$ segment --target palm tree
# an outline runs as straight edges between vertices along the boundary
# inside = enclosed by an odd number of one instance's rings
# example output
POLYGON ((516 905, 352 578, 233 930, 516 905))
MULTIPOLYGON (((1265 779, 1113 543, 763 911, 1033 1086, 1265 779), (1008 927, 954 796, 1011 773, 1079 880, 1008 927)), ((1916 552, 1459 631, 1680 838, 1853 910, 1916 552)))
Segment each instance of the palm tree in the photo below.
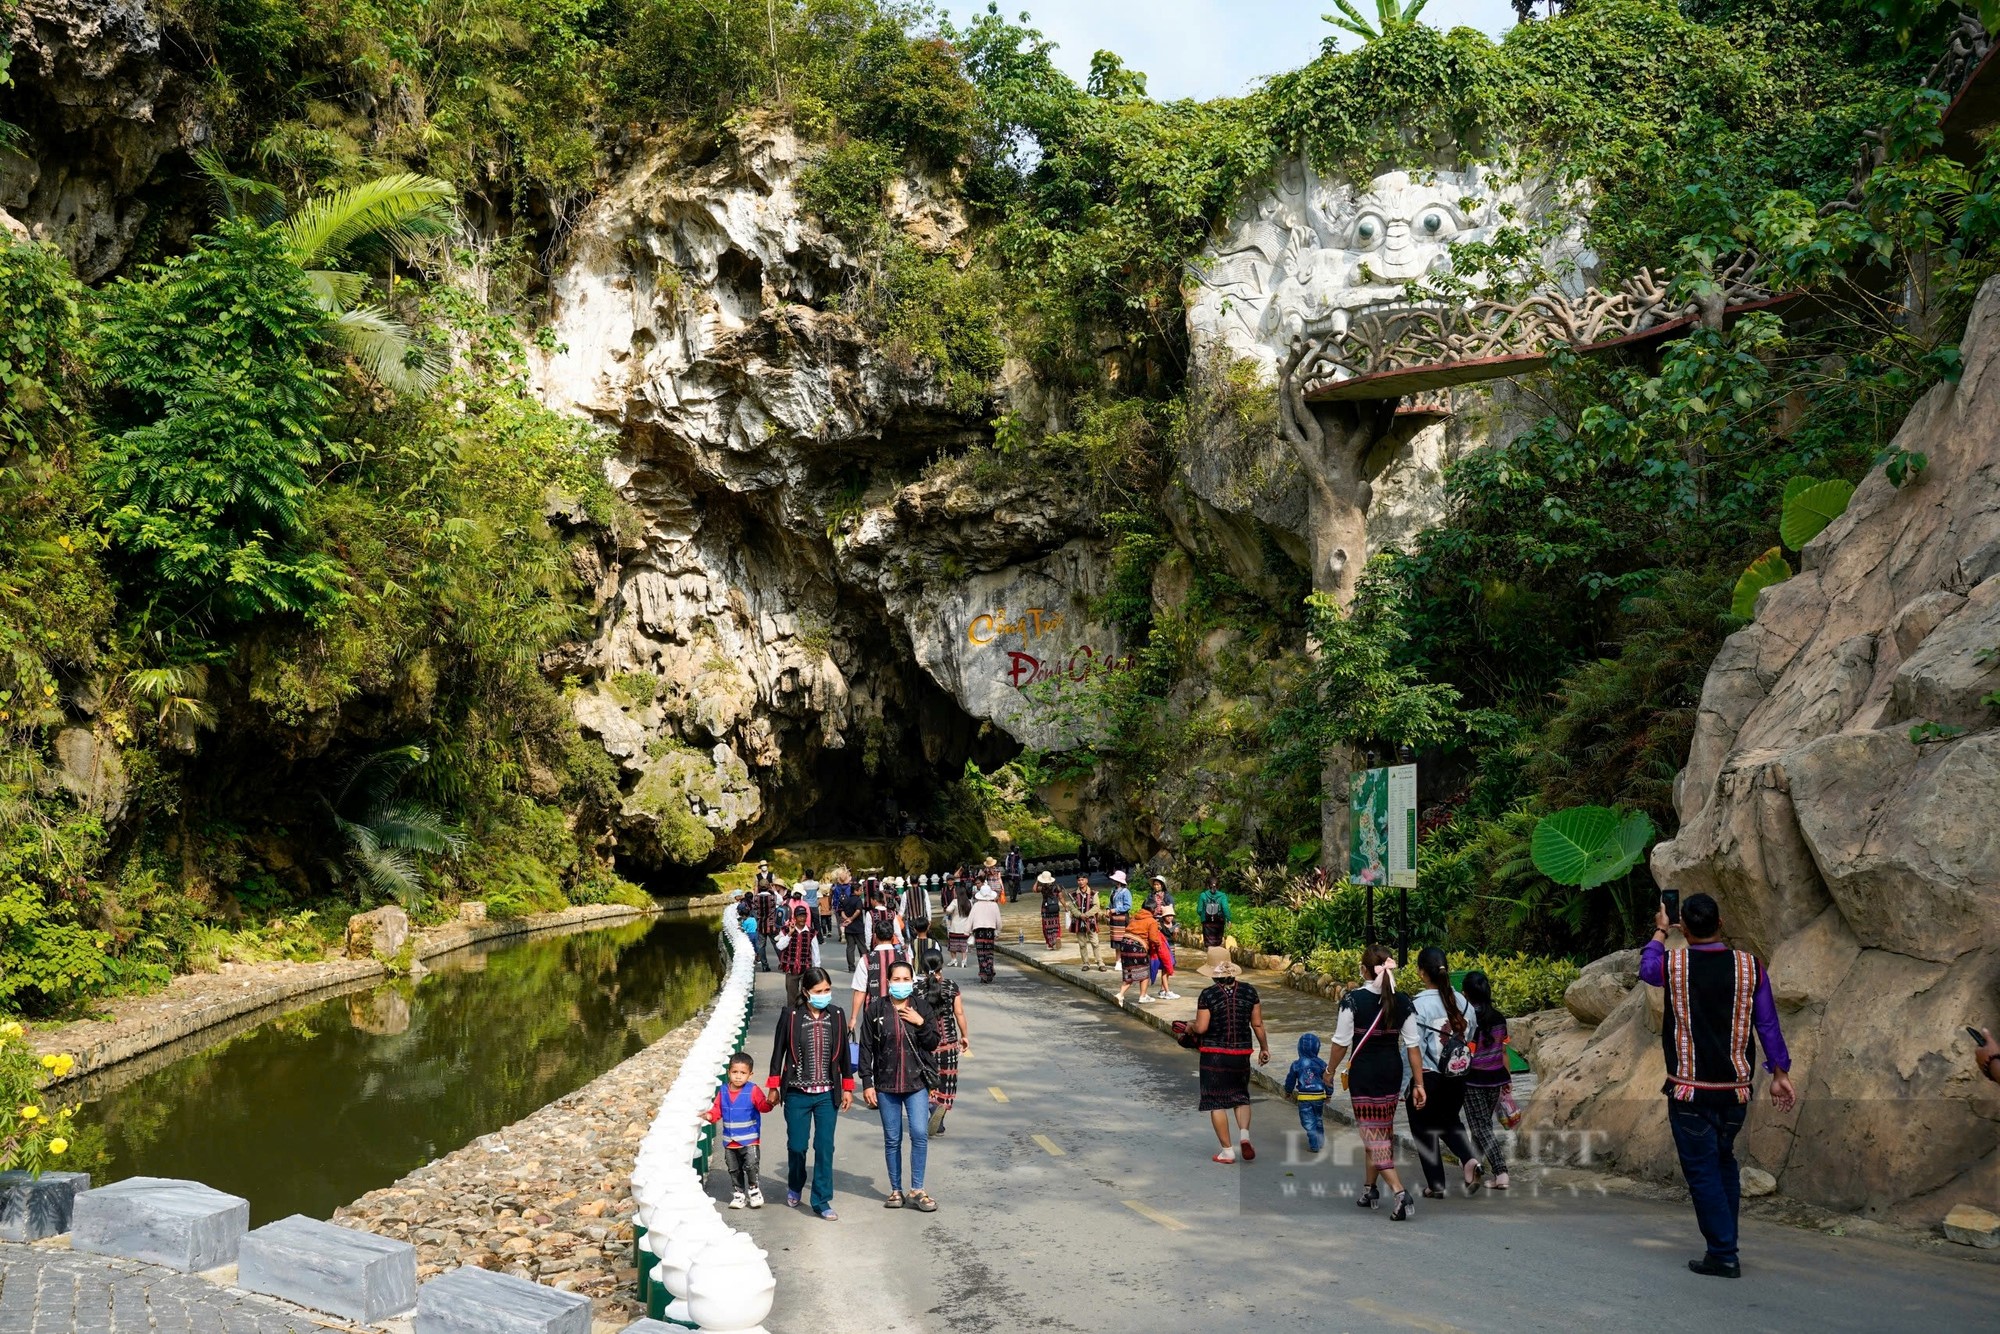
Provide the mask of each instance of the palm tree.
POLYGON ((1396 0, 1376 0, 1377 15, 1375 25, 1371 25, 1350 0, 1334 0, 1341 15, 1323 15, 1323 20, 1362 38, 1364 43, 1385 38, 1397 29, 1414 24, 1429 0, 1414 0, 1406 9, 1396 0))
POLYGON ((403 777, 429 761, 428 751, 420 743, 386 749, 360 758, 349 770, 338 792, 326 805, 345 844, 345 863, 363 884, 413 910, 423 899, 420 855, 456 856, 463 845, 463 836, 435 811, 420 802, 396 795, 403 777))
POLYGON ((329 313, 334 340, 380 383, 397 392, 418 392, 433 385, 446 368, 445 358, 434 350, 419 347, 409 326, 377 305, 361 303, 365 278, 340 266, 364 242, 381 242, 398 251, 407 250, 419 237, 450 226, 454 188, 444 181, 411 173, 398 173, 319 194, 283 219, 283 194, 273 185, 231 173, 219 155, 205 149, 195 155, 225 214, 279 226, 293 261, 303 270, 318 303, 329 313))

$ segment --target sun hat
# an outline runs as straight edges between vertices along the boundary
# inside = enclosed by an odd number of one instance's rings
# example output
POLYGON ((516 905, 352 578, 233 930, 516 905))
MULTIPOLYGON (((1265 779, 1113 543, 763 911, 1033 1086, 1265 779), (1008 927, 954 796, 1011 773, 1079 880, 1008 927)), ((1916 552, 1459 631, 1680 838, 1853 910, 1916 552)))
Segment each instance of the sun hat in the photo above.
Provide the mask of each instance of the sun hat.
POLYGON ((1226 977, 1236 977, 1241 975, 1242 969, 1236 964, 1225 946, 1216 946, 1209 949, 1206 964, 1198 971, 1203 975, 1218 979, 1226 977))
POLYGON ((998 864, 995 858, 989 856, 984 859, 983 864, 985 868, 995 868, 998 864))
POLYGON ((1122 886, 1126 885, 1128 882, 1126 874, 1123 870, 1116 870, 1111 873, 1110 878, 1112 882, 1122 886))
POLYGON ((1150 881, 1165 887, 1167 883, 1166 879, 1163 875, 1155 873, 1150 877, 1150 881))
POLYGON ((1055 877, 1051 872, 1044 870, 1037 878, 1036 883, 1042 885, 1055 884, 1055 877))

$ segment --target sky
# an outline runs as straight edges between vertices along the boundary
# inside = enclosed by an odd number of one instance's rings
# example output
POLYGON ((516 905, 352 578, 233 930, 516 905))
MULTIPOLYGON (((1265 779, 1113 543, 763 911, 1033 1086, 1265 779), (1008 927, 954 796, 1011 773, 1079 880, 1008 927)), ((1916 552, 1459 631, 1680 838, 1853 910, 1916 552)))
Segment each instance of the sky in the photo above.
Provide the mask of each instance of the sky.
MULTIPOLYGON (((1058 44, 1056 62, 1080 83, 1087 76, 1092 54, 1102 48, 1121 55, 1127 67, 1149 75, 1148 93, 1161 100, 1241 95, 1257 78, 1303 65, 1317 55, 1322 39, 1335 31, 1320 15, 1336 10, 1332 0, 1000 0, 1001 12, 1014 19, 1025 8, 1033 25, 1058 44)), ((1509 0, 1430 0, 1420 19, 1441 29, 1470 25, 1497 37, 1517 22, 1509 0)), ((985 10, 987 0, 940 0, 938 7, 959 23, 985 10)), ((1356 7, 1373 19, 1374 0, 1356 0, 1356 7)), ((1342 33, 1345 48, 1358 40, 1342 33)))

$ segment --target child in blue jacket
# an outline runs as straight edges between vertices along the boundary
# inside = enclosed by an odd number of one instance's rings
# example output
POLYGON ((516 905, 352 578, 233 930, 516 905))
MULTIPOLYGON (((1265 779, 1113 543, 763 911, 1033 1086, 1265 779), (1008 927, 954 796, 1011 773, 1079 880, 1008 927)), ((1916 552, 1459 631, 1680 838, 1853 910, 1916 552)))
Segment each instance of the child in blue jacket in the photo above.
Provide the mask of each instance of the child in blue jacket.
POLYGON ((1324 1142, 1324 1108, 1328 1095, 1326 1080, 1327 1065, 1319 1056, 1321 1041, 1313 1032, 1301 1035, 1298 1044, 1298 1057, 1289 1068, 1284 1087, 1285 1094, 1297 1101, 1300 1123, 1306 1134, 1310 1150, 1316 1154, 1322 1150, 1324 1142))

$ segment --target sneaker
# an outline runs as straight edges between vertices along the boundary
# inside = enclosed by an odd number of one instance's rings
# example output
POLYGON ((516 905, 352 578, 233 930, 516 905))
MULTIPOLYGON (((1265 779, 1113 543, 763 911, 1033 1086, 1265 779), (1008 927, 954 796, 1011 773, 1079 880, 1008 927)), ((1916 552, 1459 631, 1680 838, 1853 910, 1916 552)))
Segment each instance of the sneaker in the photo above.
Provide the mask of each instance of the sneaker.
POLYGON ((747 1197, 743 1192, 738 1191, 733 1193, 727 1207, 732 1210, 740 1210, 747 1207, 747 1197))
POLYGON ((1165 1000, 1177 999, 1181 998, 1179 993, 1169 990, 1164 990, 1158 994, 1158 999, 1165 1000))
POLYGON ((1155 1003, 1155 999, 1148 995, 1140 995, 1137 999, 1137 1003, 1142 1004, 1148 1004, 1155 1003))
POLYGON ((748 1193, 747 1197, 748 1207, 752 1209, 761 1209, 765 1202, 760 1188, 752 1188, 748 1193))
POLYGON ((1692 1272, 1700 1275, 1735 1279, 1741 1277, 1740 1264, 1723 1263, 1712 1256, 1704 1255, 1701 1259, 1688 1261, 1688 1267, 1692 1272))
POLYGON ((1391 1221, 1404 1221, 1414 1216, 1415 1208, 1415 1202, 1407 1191, 1398 1192, 1396 1205, 1390 1216, 1391 1221))

